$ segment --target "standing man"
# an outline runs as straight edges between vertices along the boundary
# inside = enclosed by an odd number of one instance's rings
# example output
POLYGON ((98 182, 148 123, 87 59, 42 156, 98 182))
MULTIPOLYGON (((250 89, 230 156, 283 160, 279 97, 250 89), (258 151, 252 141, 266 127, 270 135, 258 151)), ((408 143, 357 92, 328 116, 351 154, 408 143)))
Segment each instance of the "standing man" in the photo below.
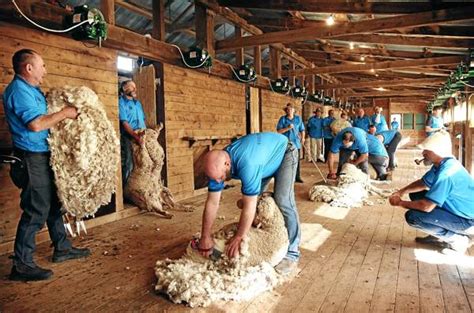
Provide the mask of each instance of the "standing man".
POLYGON ((321 118, 322 112, 320 108, 318 108, 313 112, 314 114, 308 121, 307 126, 308 132, 310 139, 310 145, 311 157, 314 162, 325 162, 323 150, 323 118, 321 118))
POLYGON ((405 217, 408 224, 427 233, 428 237, 417 237, 416 242, 431 244, 447 244, 448 248, 443 249, 441 253, 450 254, 454 253, 464 254, 470 245, 469 236, 474 235, 474 202, 472 198, 474 191, 474 180, 465 168, 451 154, 451 142, 449 133, 441 130, 428 137, 418 147, 423 149, 424 165, 433 165, 431 169, 420 179, 392 194, 389 200, 391 205, 400 206, 407 209, 405 217), (410 201, 401 199, 405 194, 409 194, 410 201))
POLYGON ((18 51, 13 55, 12 62, 15 75, 3 94, 3 102, 6 119, 10 130, 13 146, 13 154, 22 161, 12 165, 10 173, 12 179, 16 186, 22 189, 20 205, 23 211, 18 225, 14 247, 13 265, 9 280, 24 281, 45 280, 51 277, 53 273, 50 269, 43 269, 36 264, 33 257, 36 248, 35 237, 47 222, 48 231, 54 247, 54 251, 52 259, 55 263, 88 256, 91 252, 87 249, 74 248, 67 238, 60 210, 61 206, 58 199, 50 165, 50 153, 47 139, 49 134, 48 129, 65 119, 76 119, 78 114, 76 108, 67 106, 60 111, 52 114, 47 114, 47 103, 40 86, 46 73, 44 61, 38 53, 29 49, 23 49, 18 51))
POLYGON ((339 132, 332 143, 328 157, 328 168, 329 170, 328 179, 337 179, 337 175, 339 174, 343 164, 349 162, 355 165, 368 175, 368 153, 369 153, 367 141, 367 133, 360 128, 352 127, 348 127, 339 132), (337 172, 334 169, 334 164, 337 152, 339 155, 339 162, 337 172), (355 160, 350 160, 354 152, 356 153, 357 157, 355 160))
POLYGON ((274 198, 283 215, 288 234, 289 245, 286 257, 274 268, 282 274, 288 274, 295 270, 300 256, 299 245, 301 233, 299 219, 294 193, 294 184, 298 161, 298 151, 292 142, 282 135, 274 133, 257 133, 245 136, 237 140, 222 150, 212 150, 206 155, 204 167, 206 175, 210 178, 208 190, 209 190, 204 210, 201 237, 198 247, 202 255, 209 256, 214 245, 213 239, 211 238, 212 228, 218 210, 225 179, 230 177, 241 180, 242 199, 238 201, 242 209, 237 232, 227 245, 225 253, 230 257, 234 257, 239 254, 241 241, 250 229, 256 213, 257 198, 265 189, 272 176, 274 180, 274 198))
POLYGON ((323 119, 323 126, 324 146, 324 158, 327 162, 329 153, 333 140, 334 137, 332 133, 331 126, 332 122, 335 120, 334 113, 334 109, 333 111, 332 109, 328 111, 328 115, 327 117, 323 119))
POLYGON ((355 118, 353 122, 353 126, 356 127, 363 129, 365 131, 367 131, 368 130, 371 123, 370 119, 369 117, 365 115, 365 113, 364 109, 360 108, 359 108, 357 112, 357 116, 355 118))
POLYGON ((425 130, 427 136, 431 136, 434 132, 444 129, 444 124, 442 116, 442 106, 435 106, 432 112, 426 121, 425 130))
POLYGON ((399 128, 399 124, 396 118, 397 117, 394 117, 392 122, 391 123, 391 129, 394 130, 398 130, 399 128))
POLYGON ((303 183, 300 173, 300 150, 304 144, 305 136, 305 130, 304 125, 300 116, 294 114, 295 110, 294 104, 288 103, 284 109, 287 115, 281 116, 279 120, 276 128, 278 133, 282 134, 288 138, 294 145, 298 150, 298 163, 295 181, 299 183, 303 183))
POLYGON ((386 148, 389 158, 389 164, 387 170, 392 171, 396 168, 396 159, 395 154, 402 137, 401 133, 395 130, 391 130, 383 131, 379 133, 375 134, 376 130, 375 126, 371 125, 369 129, 369 134, 375 135, 383 144, 386 148))
POLYGON ((121 136, 121 152, 122 174, 122 183, 124 188, 131 173, 133 168, 133 160, 131 144, 131 140, 140 145, 143 143, 141 136, 144 134, 140 130, 146 129, 145 120, 145 115, 141 103, 137 100, 136 87, 135 83, 131 80, 126 80, 121 85, 121 95, 119 99, 119 113, 121 136))
POLYGON ((371 118, 371 124, 376 126, 377 132, 378 133, 382 131, 388 130, 388 128, 386 120, 384 115, 382 114, 382 110, 384 110, 380 107, 375 107, 374 111, 375 111, 371 118))
POLYGON ((381 180, 387 180, 387 169, 389 162, 389 157, 384 145, 380 142, 378 138, 370 134, 367 134, 367 140, 369 155, 369 162, 375 170, 377 175, 376 179, 381 180))

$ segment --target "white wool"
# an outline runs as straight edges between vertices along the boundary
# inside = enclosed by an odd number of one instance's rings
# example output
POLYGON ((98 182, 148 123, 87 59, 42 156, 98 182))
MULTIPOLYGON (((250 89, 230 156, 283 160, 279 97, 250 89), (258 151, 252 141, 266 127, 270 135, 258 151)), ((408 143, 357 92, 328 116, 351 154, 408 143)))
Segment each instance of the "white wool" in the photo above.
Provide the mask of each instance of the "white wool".
POLYGON ((161 124, 158 129, 147 129, 143 131, 142 137, 144 144, 139 145, 132 141, 133 157, 134 166, 124 190, 124 197, 130 200, 141 209, 160 214, 167 218, 174 216, 166 210, 171 209, 189 211, 193 211, 194 207, 179 204, 175 201, 171 192, 168 188, 164 186, 161 177, 161 173, 164 162, 164 151, 158 141, 158 137, 162 126, 161 124))
POLYGON ((55 113, 67 106, 73 106, 77 108, 79 114, 77 119, 65 119, 51 128, 48 140, 51 151, 51 164, 55 177, 59 198, 64 208, 71 214, 79 218, 93 215, 101 205, 108 204, 116 188, 116 177, 119 161, 119 142, 112 124, 107 117, 103 106, 98 97, 92 90, 85 86, 77 87, 66 86, 62 88, 53 88, 48 95, 48 113, 55 113))
MULTIPOLYGON (((171 300, 176 303, 185 303, 192 307, 199 306, 207 306, 216 300, 248 300, 263 292, 271 289, 281 281, 281 277, 277 274, 273 267, 281 261, 286 253, 288 245, 288 238, 282 214, 271 197, 264 197, 259 200, 256 219, 262 226, 258 228, 251 228, 248 235, 242 240, 240 254, 237 258, 229 260, 224 253, 216 262, 203 257, 189 245, 186 254, 180 260, 171 260, 157 261, 155 268, 155 273, 157 277, 156 291, 168 295, 171 300)), ((213 235, 216 247, 234 236, 238 226, 237 222, 224 227, 213 235)), ((225 250, 221 245, 218 250, 225 250)))

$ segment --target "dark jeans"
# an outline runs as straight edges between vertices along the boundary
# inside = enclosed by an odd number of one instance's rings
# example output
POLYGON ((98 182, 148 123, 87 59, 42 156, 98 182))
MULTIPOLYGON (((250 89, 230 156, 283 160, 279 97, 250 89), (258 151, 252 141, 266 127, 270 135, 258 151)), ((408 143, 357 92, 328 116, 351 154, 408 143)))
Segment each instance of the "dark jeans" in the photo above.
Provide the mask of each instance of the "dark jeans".
POLYGON ((376 172, 377 176, 377 178, 384 178, 386 175, 386 170, 389 163, 389 158, 385 157, 386 156, 369 155, 369 163, 372 165, 376 172))
MULTIPOLYGON (((437 206, 430 212, 423 212, 416 210, 408 210, 405 214, 405 218, 408 224, 411 226, 421 230, 442 240, 448 243, 452 243, 461 238, 468 235, 474 235, 474 219, 467 219, 453 214, 437 206)), ((422 192, 411 193, 409 196, 412 201, 423 199, 427 191, 420 191, 422 192)))
POLYGON ((400 142, 402 138, 402 136, 400 132, 396 132, 396 133, 393 139, 392 140, 386 147, 387 152, 389 156, 389 161, 388 168, 393 169, 394 169, 396 165, 395 160, 395 153, 400 142))
POLYGON ((296 172, 296 178, 297 180, 301 180, 300 171, 300 164, 301 150, 299 149, 297 149, 298 153, 298 162, 296 172))
MULTIPOLYGON (((338 165, 337 174, 339 175, 343 165, 349 161, 353 153, 357 153, 356 154, 358 158, 360 155, 359 151, 354 151, 349 149, 341 148, 339 152, 339 161, 338 165)), ((357 167, 360 169, 365 173, 368 174, 368 161, 367 159, 360 163, 357 167)))
POLYGON ((333 138, 324 138, 324 159, 327 163, 329 151, 333 141, 333 138))
POLYGON ((16 185, 22 189, 20 205, 23 211, 18 225, 14 247, 14 265, 21 263, 31 266, 35 266, 33 255, 36 249, 35 236, 40 229, 41 231, 46 221, 50 237, 56 250, 67 250, 71 248, 71 244, 66 235, 60 210, 61 206, 57 194, 56 187, 53 180, 53 173, 49 163, 50 153, 35 153, 18 150, 14 154, 21 159, 23 166, 13 165, 10 173, 16 185), (24 177, 19 185, 18 177, 24 177))
POLYGON ((122 187, 125 188, 126 184, 131 173, 133 169, 133 164, 132 145, 131 140, 127 135, 122 133, 121 136, 121 155, 122 177, 122 187))

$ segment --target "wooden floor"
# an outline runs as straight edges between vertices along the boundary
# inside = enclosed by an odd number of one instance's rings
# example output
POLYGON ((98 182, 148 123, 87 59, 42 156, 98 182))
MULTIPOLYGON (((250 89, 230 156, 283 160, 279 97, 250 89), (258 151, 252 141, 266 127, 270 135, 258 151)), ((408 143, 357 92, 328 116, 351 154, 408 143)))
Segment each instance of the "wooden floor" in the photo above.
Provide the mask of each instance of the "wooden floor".
MULTIPOLYGON (((308 201, 307 193, 312 184, 320 180, 319 174, 311 163, 302 162, 302 170, 305 183, 296 185, 297 200, 302 226, 302 235, 300 273, 292 280, 274 290, 245 303, 219 303, 207 308, 193 311, 212 312, 329 312, 335 311, 356 312, 473 312, 474 302, 474 250, 470 249, 470 256, 452 258, 441 255, 431 247, 415 244, 416 231, 404 223, 404 210, 374 201, 375 205, 347 210, 331 208, 308 201)), ((47 243, 38 246, 37 261, 41 266, 53 269, 55 278, 45 282, 21 283, 6 280, 11 265, 7 255, 0 256, 0 312, 68 311, 73 312, 114 312, 121 311, 182 312, 192 310, 184 305, 174 304, 154 292, 155 277, 153 271, 155 260, 180 257, 192 235, 200 230, 202 208, 205 195, 189 200, 199 208, 193 213, 177 212, 173 220, 165 220, 151 214, 143 214, 92 229, 87 237, 75 240, 75 245, 90 247, 94 253, 86 260, 77 260, 59 264, 50 264, 51 249, 47 243)), ((394 176, 394 185, 405 185, 421 175, 426 169, 414 165, 413 158, 419 155, 410 150, 400 150, 399 155, 399 166, 394 176)), ((234 207, 241 189, 237 186, 225 191, 216 227, 238 220, 238 212, 234 207)), ((326 173, 326 166, 320 168, 326 173)))

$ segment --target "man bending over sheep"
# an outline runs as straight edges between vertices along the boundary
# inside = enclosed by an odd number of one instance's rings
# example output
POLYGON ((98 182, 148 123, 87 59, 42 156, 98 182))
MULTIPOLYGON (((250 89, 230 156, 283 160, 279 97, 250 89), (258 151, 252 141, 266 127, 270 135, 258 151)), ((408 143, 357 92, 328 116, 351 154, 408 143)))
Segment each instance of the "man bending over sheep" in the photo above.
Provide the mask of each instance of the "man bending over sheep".
POLYGON ((242 181, 242 198, 240 204, 242 208, 239 224, 238 231, 228 244, 225 253, 230 257, 238 256, 240 249, 240 243, 251 227, 256 212, 257 198, 265 189, 271 178, 274 177, 274 198, 283 215, 289 238, 289 246, 286 256, 275 268, 280 274, 287 275, 296 269, 299 258, 300 226, 294 193, 294 186, 298 160, 298 150, 285 136, 274 133, 259 133, 245 136, 237 140, 222 150, 213 150, 206 155, 204 167, 205 173, 210 179, 208 187, 208 194, 203 215, 201 238, 198 248, 202 255, 210 256, 214 243, 211 234, 211 229, 215 220, 225 179, 231 177, 242 181))
POLYGON ((7 87, 3 95, 3 102, 6 118, 11 134, 14 155, 22 162, 13 164, 10 173, 12 179, 16 186, 22 189, 20 205, 23 211, 18 225, 14 247, 13 267, 9 279, 13 280, 28 281, 49 279, 52 275, 53 271, 37 266, 33 259, 35 248, 35 234, 47 223, 48 229, 54 248, 52 261, 57 263, 72 259, 81 258, 90 255, 89 249, 81 249, 72 247, 71 242, 67 239, 60 210, 61 206, 57 195, 49 160, 50 156, 48 139, 48 129, 65 119, 76 119, 78 114, 76 108, 68 106, 56 113, 47 114, 47 105, 45 97, 39 87, 46 73, 44 61, 38 53, 29 49, 21 49, 14 54, 12 60, 15 75, 12 81, 7 87))

